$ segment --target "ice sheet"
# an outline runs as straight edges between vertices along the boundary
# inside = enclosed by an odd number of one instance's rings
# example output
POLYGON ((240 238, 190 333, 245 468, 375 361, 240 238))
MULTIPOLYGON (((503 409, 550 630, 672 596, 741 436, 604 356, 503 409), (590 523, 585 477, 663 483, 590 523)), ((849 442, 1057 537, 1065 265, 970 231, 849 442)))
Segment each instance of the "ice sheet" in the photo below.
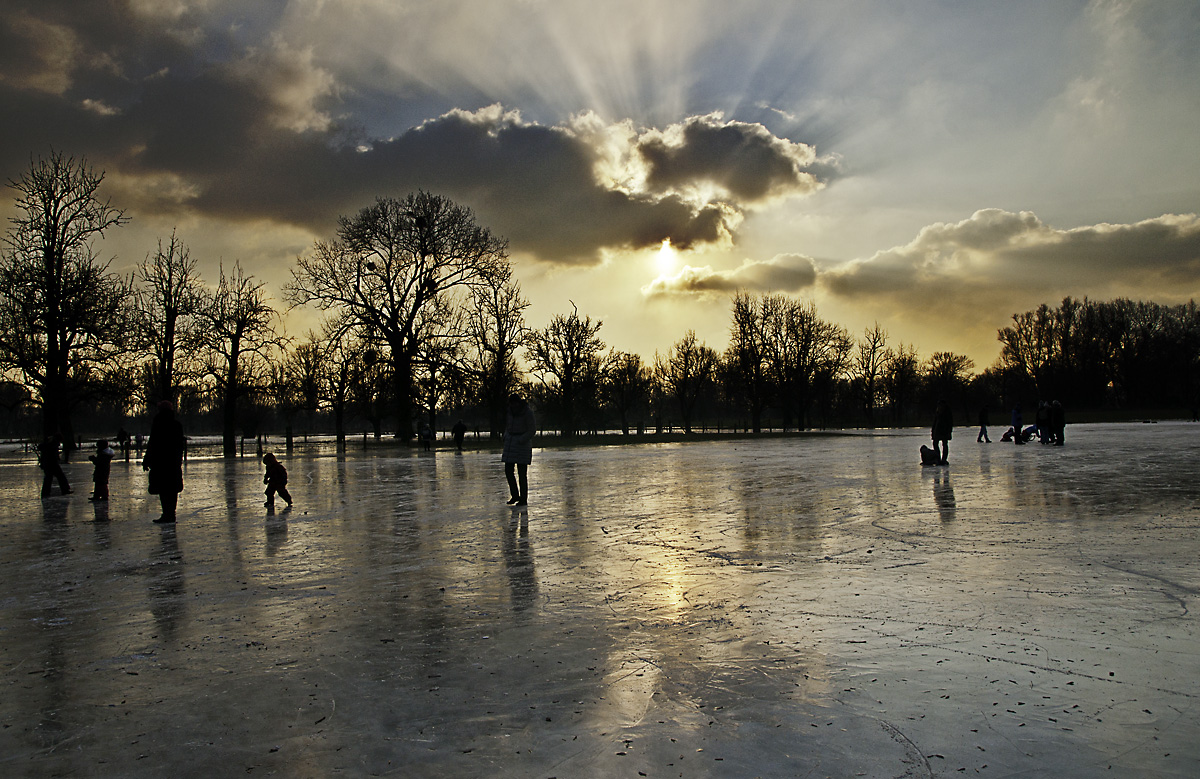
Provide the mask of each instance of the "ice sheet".
POLYGON ((30 460, 1 465, 0 764, 7 775, 131 776, 210 775, 494 777, 665 776, 1193 776, 1200 761, 1200 646, 1192 603, 1199 591, 1200 424, 1068 426, 1066 447, 975 443, 974 429, 957 429, 947 467, 920 468, 917 453, 924 430, 658 445, 538 449, 530 470, 530 506, 512 510, 495 452, 446 450, 285 457, 295 509, 267 511, 257 458, 190 460, 176 528, 153 525, 157 506, 137 465, 114 461, 108 509, 89 504, 90 464, 68 464, 75 495, 39 500, 40 473, 30 460))

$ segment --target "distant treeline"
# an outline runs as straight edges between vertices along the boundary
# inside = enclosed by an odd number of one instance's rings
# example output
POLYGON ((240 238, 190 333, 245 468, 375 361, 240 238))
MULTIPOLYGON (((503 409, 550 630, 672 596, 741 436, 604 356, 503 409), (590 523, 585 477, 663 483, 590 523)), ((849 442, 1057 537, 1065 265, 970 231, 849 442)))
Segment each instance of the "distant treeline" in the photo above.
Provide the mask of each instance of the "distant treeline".
POLYGON ((12 185, 17 201, 0 260, 0 430, 12 435, 112 436, 120 425, 138 433, 156 402, 171 400, 193 435, 220 432, 225 454, 236 454, 236 437, 283 432, 385 435, 410 440, 422 427, 445 430, 462 418, 472 430, 495 437, 503 430, 506 397, 516 391, 533 398, 541 428, 568 438, 594 431, 792 430, 826 427, 927 424, 936 401, 947 399, 965 425, 984 404, 997 410, 1057 399, 1069 409, 1194 407, 1200 382, 1200 320, 1194 303, 1171 307, 1145 302, 1072 300, 1017 315, 998 334, 1004 348, 997 364, 978 373, 967 356, 939 351, 922 360, 913 345, 893 344, 878 323, 856 336, 819 315, 814 303, 781 294, 736 293, 731 300, 729 343, 720 351, 683 332, 667 351, 646 358, 607 347, 600 323, 573 306, 539 329, 525 326, 526 301, 509 262, 506 242, 475 223, 473 213, 443 197, 422 192, 378 202, 340 220, 336 234, 299 257, 281 296, 294 307, 307 306, 324 314, 322 326, 299 337, 278 331, 279 319, 262 284, 235 262, 207 283, 183 240, 172 232, 127 278, 113 274, 92 250, 92 240, 127 222, 124 213, 97 195, 103 177, 77 159, 53 152, 12 185))
POLYGON ((1200 394, 1200 317, 1195 302, 1173 306, 1123 299, 1104 302, 1067 298, 1054 310, 1043 304, 1036 310, 1013 316, 1013 324, 1000 330, 999 337, 1003 345, 1001 363, 1028 382, 1024 392, 1044 399, 1059 398, 1079 408, 1133 408, 1194 407, 1200 394))

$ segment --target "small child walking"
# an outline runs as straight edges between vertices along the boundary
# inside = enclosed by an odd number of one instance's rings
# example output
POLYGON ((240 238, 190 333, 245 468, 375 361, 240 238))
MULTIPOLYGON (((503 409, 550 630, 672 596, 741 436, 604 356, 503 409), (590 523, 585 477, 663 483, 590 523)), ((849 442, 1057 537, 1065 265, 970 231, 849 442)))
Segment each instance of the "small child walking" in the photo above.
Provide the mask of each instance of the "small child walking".
POLYGON ((97 442, 96 453, 87 458, 94 463, 94 472, 93 476, 94 488, 90 501, 107 501, 109 497, 109 479, 112 461, 115 455, 115 451, 109 447, 108 441, 102 439, 97 442))
POLYGON ((274 507, 274 497, 277 492, 286 502, 288 507, 292 507, 292 499, 286 487, 287 481, 287 472, 284 466, 278 461, 273 453, 267 453, 263 458, 265 469, 264 484, 268 485, 265 491, 267 499, 264 505, 268 507, 274 507))

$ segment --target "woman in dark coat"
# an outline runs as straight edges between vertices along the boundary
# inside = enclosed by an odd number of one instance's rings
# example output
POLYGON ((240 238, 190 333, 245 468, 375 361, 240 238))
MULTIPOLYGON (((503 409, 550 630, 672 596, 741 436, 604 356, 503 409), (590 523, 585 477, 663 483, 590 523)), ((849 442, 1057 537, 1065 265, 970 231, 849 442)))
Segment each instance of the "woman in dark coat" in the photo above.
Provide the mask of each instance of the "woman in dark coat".
POLYGON ((532 460, 532 441, 536 431, 536 425, 533 413, 527 402, 520 395, 514 394, 510 396, 509 407, 503 441, 502 459, 511 497, 507 504, 514 505, 527 505, 528 485, 527 472, 532 460))
POLYGON ((164 400, 159 403, 158 412, 152 423, 149 441, 142 464, 143 470, 149 471, 149 492, 159 496, 163 514, 153 522, 170 524, 176 522, 176 508, 179 494, 183 488, 182 463, 185 441, 181 424, 175 417, 172 403, 164 400))
POLYGON ((939 465, 948 465, 948 442, 952 436, 953 420, 950 408, 945 400, 939 400, 935 412, 931 433, 933 447, 936 453, 940 444, 939 465))

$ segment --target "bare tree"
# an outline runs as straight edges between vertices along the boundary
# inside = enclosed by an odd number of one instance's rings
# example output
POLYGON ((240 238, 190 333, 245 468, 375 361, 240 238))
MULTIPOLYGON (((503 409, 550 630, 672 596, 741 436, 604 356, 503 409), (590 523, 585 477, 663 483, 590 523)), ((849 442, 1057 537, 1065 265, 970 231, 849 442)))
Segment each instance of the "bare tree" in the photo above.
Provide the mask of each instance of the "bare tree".
POLYGON ((875 428, 875 411, 882 389, 882 376, 887 353, 887 334, 876 321, 873 327, 865 328, 862 340, 858 342, 852 369, 852 375, 857 393, 862 404, 867 428, 875 428))
POLYGON ((376 345, 379 340, 367 334, 361 336, 364 343, 360 356, 351 363, 350 393, 355 409, 371 424, 375 440, 380 440, 382 436, 382 423, 391 402, 390 388, 395 385, 391 377, 390 363, 380 358, 376 345))
POLYGON ((307 413, 309 423, 307 429, 311 431, 314 415, 320 404, 320 385, 324 369, 324 350, 316 335, 310 332, 304 341, 284 352, 281 360, 271 362, 268 366, 268 393, 277 411, 285 418, 285 445, 288 452, 292 451, 294 444, 294 418, 301 412, 307 413))
POLYGON ((965 401, 967 389, 971 381, 974 362, 968 356, 947 352, 935 352, 923 366, 929 403, 933 405, 940 400, 945 400, 950 403, 965 401))
POLYGON ((198 346, 197 315, 204 298, 202 282, 196 270, 196 261, 191 258, 189 249, 173 231, 165 246, 160 238, 156 252, 148 255, 135 271, 134 310, 136 337, 139 346, 150 354, 148 371, 150 382, 146 389, 148 405, 162 399, 176 400, 180 354, 198 346))
POLYGON ((369 346, 360 338, 348 331, 335 328, 330 323, 326 323, 319 338, 321 359, 318 377, 318 396, 320 403, 330 411, 333 417, 337 452, 346 451, 346 417, 354 396, 354 385, 356 378, 365 375, 364 356, 369 346))
POLYGON ((222 266, 216 289, 207 297, 198 313, 204 325, 204 372, 215 384, 221 409, 224 457, 236 456, 237 407, 240 400, 265 385, 271 350, 280 348, 287 340, 274 330, 277 315, 266 299, 262 284, 243 271, 239 263, 235 263, 227 277, 222 266))
POLYGON ((559 418, 561 433, 564 438, 571 438, 578 431, 580 422, 596 399, 593 394, 598 391, 601 364, 600 356, 606 345, 596 336, 603 322, 579 316, 577 306, 572 302, 573 312, 570 316, 555 315, 546 328, 529 332, 526 347, 534 372, 539 378, 559 418))
POLYGON ((630 427, 629 420, 630 414, 637 408, 646 404, 649 399, 653 383, 651 369, 643 363, 639 355, 613 350, 605 361, 603 370, 602 393, 604 399, 617 413, 623 434, 628 436, 630 427))
POLYGON ((523 317, 529 302, 522 296, 519 284, 511 279, 511 269, 505 268, 472 290, 471 307, 468 313, 468 330, 471 341, 471 350, 467 365, 469 372, 473 374, 479 397, 487 410, 491 435, 496 438, 502 433, 508 405, 507 397, 517 386, 521 376, 516 357, 528 333, 523 317))
POLYGON ((317 243, 310 255, 299 258, 286 292, 292 305, 313 304, 363 332, 377 334, 390 362, 397 422, 397 437, 411 439, 414 370, 425 320, 434 310, 440 299, 454 292, 479 285, 508 268, 507 243, 476 224, 473 213, 446 198, 419 191, 400 200, 382 198, 352 218, 340 217, 337 239, 317 243))
POLYGON ((437 412, 450 398, 455 397, 466 380, 465 355, 466 336, 465 309, 449 304, 449 297, 438 302, 423 320, 424 330, 416 340, 417 348, 414 362, 416 377, 414 384, 415 398, 426 415, 425 423, 432 432, 437 430, 437 412))
POLYGON ((661 383, 667 392, 674 400, 679 410, 681 422, 685 433, 691 433, 695 410, 699 400, 707 393, 712 391, 714 374, 720 358, 714 350, 697 340, 694 331, 689 330, 682 339, 674 344, 666 357, 657 359, 655 369, 661 383))
POLYGON ((809 427, 809 413, 814 404, 826 406, 828 399, 824 394, 831 392, 835 379, 844 371, 850 348, 850 339, 843 327, 820 319, 814 303, 799 301, 781 296, 769 296, 777 298, 771 302, 771 315, 767 322, 767 339, 771 374, 779 389, 780 400, 789 415, 794 415, 799 428, 809 427))
POLYGON ((894 349, 888 349, 885 360, 883 375, 884 388, 889 402, 892 407, 893 420, 897 424, 903 424, 909 407, 917 393, 920 376, 918 357, 914 346, 901 343, 894 349))
POLYGON ((770 360, 771 351, 770 328, 777 317, 782 300, 779 296, 754 297, 745 292, 737 292, 732 303, 732 320, 730 344, 727 350, 731 382, 727 389, 731 397, 741 402, 750 413, 751 429, 758 434, 762 428, 762 415, 774 393, 775 384, 772 378, 770 360))
POLYGON ((98 260, 92 248, 93 240, 127 221, 122 212, 98 196, 104 173, 95 173, 84 161, 52 151, 48 158, 32 160, 28 171, 9 185, 16 192, 15 215, 6 234, 0 268, 0 368, 16 373, 42 404, 44 434, 62 433, 67 441, 73 441, 70 405, 104 383, 128 342, 123 305, 129 291, 127 282, 108 272, 109 263, 98 260))

